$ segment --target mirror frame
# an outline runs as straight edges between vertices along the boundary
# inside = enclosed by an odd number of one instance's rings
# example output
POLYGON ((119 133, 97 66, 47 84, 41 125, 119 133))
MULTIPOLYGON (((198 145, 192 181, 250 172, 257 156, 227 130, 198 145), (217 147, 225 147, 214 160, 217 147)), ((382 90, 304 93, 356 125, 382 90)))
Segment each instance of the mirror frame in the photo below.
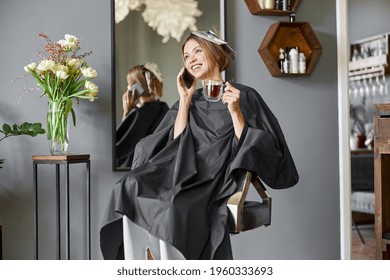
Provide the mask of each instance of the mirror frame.
MULTIPOLYGON (((112 141, 111 145, 112 153, 112 171, 115 172, 121 172, 119 171, 125 172, 131 169, 130 168, 126 169, 121 169, 116 166, 116 125, 117 127, 116 120, 116 109, 117 111, 116 104, 116 59, 115 46, 116 48, 115 41, 116 37, 115 36, 115 0, 110 0, 111 24, 111 108, 112 128, 111 132, 112 136, 112 141)), ((225 29, 226 29, 225 14, 226 13, 225 4, 226 0, 219 0, 220 9, 219 13, 220 21, 220 36, 224 39, 226 34, 225 29)))

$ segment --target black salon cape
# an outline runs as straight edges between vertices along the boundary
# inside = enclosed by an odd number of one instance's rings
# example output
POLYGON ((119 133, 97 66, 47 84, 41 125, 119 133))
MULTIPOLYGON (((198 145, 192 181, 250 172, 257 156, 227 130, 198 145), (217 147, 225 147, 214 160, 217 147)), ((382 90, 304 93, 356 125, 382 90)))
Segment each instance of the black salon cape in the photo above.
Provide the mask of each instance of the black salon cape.
POLYGON ((117 167, 120 168, 126 167, 131 168, 133 157, 136 144, 143 138, 152 133, 153 133, 169 109, 168 105, 164 102, 156 101, 151 102, 146 102, 142 107, 132 110, 125 119, 121 122, 116 131, 116 151, 117 167))
POLYGON ((289 188, 298 182, 298 174, 281 129, 277 120, 258 93, 254 89, 238 84, 233 85, 241 91, 240 100, 241 111, 247 122, 239 142, 235 136, 231 117, 226 104, 209 102, 204 99, 200 88, 195 91, 189 111, 189 123, 181 134, 174 140, 172 132, 178 108, 178 102, 170 109, 154 133, 141 141, 136 148, 132 170, 119 180, 113 189, 100 233, 101 250, 105 259, 113 259, 123 256, 122 216, 126 215, 129 219, 155 236, 169 243, 178 249, 186 259, 232 259, 229 233, 227 228, 228 212, 226 204, 228 198, 236 191, 238 178, 247 170, 254 172, 270 187, 276 189, 289 188))

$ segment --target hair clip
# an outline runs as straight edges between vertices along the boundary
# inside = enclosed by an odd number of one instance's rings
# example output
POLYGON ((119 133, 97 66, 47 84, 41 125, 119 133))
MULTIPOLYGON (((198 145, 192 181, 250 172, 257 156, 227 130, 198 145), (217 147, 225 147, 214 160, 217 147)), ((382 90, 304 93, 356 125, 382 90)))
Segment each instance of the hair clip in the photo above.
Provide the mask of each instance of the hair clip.
POLYGON ((217 34, 210 30, 211 31, 193 31, 192 34, 193 34, 204 39, 216 44, 226 46, 228 51, 232 54, 232 56, 233 58, 236 54, 236 52, 229 46, 227 42, 221 39, 217 34))

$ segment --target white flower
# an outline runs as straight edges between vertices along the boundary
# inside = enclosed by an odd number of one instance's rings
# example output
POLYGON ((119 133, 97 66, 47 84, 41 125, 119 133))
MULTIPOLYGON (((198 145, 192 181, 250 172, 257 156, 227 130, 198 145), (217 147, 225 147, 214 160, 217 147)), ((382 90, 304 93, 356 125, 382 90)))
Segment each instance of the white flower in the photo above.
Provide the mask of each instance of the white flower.
POLYGON ((69 68, 67 66, 59 64, 57 64, 56 69, 55 75, 59 78, 63 80, 67 79, 69 76, 68 71, 69 73, 69 68))
POLYGON ((99 90, 97 85, 90 81, 86 81, 85 84, 85 88, 91 92, 86 93, 87 98, 88 96, 89 101, 93 102, 97 95, 98 91, 99 90))
POLYGON ((99 90, 98 86, 94 83, 90 81, 86 81, 85 84, 85 88, 90 91, 93 92, 97 93, 99 90))
POLYGON ((88 97, 89 101, 93 102, 95 99, 97 95, 97 92, 90 92, 85 95, 88 97))
POLYGON ((34 71, 35 71, 36 67, 36 63, 34 62, 31 63, 26 66, 24 66, 24 70, 27 72, 29 72, 29 70, 34 71))
POLYGON ((43 60, 38 64, 37 69, 40 73, 43 73, 50 70, 51 71, 54 73, 55 72, 56 64, 53 60, 43 60))
POLYGON ((65 40, 60 40, 56 43, 60 44, 65 51, 71 51, 78 47, 79 45, 79 39, 76 37, 72 35, 68 34, 65 35, 65 40))
POLYGON ((196 17, 200 16, 203 13, 197 8, 198 4, 195 0, 171 0, 167 1, 155 0, 145 0, 146 8, 142 15, 146 23, 155 30, 163 37, 163 43, 165 43, 172 37, 176 39, 178 43, 187 27, 190 31, 197 31, 196 21, 196 17))
POLYGON ((80 59, 74 58, 68 58, 66 63, 67 63, 68 66, 72 68, 76 68, 80 66, 81 62, 80 59))
POLYGON ((96 70, 95 70, 90 67, 82 67, 81 70, 82 74, 87 78, 91 78, 92 79, 96 77, 97 75, 97 74, 96 70))
POLYGON ((79 44, 79 39, 73 35, 68 34, 64 34, 66 35, 64 36, 66 41, 73 43, 77 45, 79 44))

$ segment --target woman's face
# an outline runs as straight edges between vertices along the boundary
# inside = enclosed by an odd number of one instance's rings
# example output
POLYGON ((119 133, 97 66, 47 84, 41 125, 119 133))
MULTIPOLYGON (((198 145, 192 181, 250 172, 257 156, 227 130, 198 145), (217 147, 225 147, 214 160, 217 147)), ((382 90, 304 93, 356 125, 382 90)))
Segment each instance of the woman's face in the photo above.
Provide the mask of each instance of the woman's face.
MULTIPOLYGON (((206 54, 204 51, 196 41, 191 38, 185 45, 183 51, 183 56, 185 68, 196 78, 202 80, 209 79, 212 73, 216 71, 214 70, 215 66, 209 65, 209 61, 207 59, 206 54)), ((218 68, 217 71, 219 73, 218 68)))

